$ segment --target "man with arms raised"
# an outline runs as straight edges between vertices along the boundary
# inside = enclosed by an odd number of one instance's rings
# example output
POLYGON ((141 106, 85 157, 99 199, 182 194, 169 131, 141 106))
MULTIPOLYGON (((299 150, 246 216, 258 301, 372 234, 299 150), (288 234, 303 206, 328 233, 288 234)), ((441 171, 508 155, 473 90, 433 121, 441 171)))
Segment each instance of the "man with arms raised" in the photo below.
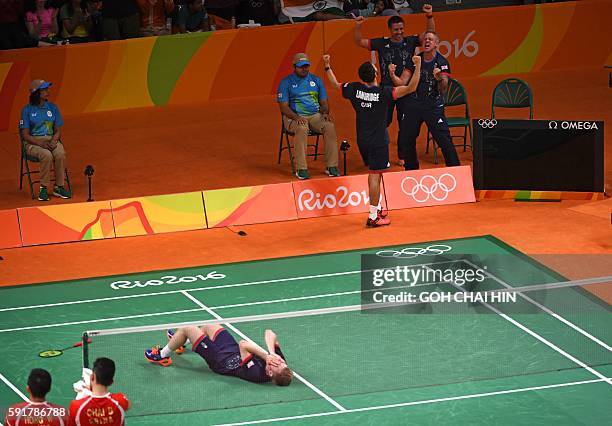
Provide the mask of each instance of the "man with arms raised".
MULTIPOLYGON (((387 24, 390 33, 388 37, 384 37, 369 39, 363 39, 361 31, 362 24, 365 22, 365 18, 359 17, 355 18, 356 23, 354 31, 354 41, 358 46, 368 50, 377 52, 381 75, 381 86, 393 87, 388 65, 395 64, 395 76, 401 76, 406 62, 410 63, 412 57, 414 56, 416 47, 421 46, 422 40, 419 35, 404 36, 404 21, 402 17, 398 16, 393 16, 388 19, 387 24)), ((425 4, 423 8, 427 18, 427 31, 435 31, 435 22, 433 16, 433 9, 431 5, 425 4)), ((387 127, 391 124, 395 106, 395 102, 391 102, 388 107, 388 113, 386 119, 387 127)), ((404 162, 399 145, 399 133, 398 136, 398 150, 399 164, 403 166, 404 162)), ((403 113, 398 106, 397 116, 398 126, 403 113)))
MULTIPOLYGON (((421 125, 425 121, 434 139, 440 147, 447 167, 460 165, 457 153, 452 141, 444 110, 444 99, 442 94, 446 91, 450 74, 450 66, 448 62, 437 50, 439 39, 437 34, 432 31, 427 31, 424 36, 423 51, 420 55, 422 60, 419 83, 416 92, 402 99, 398 104, 404 113, 400 126, 400 149, 404 156, 406 170, 412 170, 420 168, 416 150, 416 140, 420 132, 421 125)), ((404 85, 411 79, 413 72, 407 65, 400 78, 393 74, 392 78, 395 85, 404 85)))
MULTIPOLYGON (((357 140, 359 151, 365 164, 371 170, 368 179, 370 206, 369 216, 366 223, 366 227, 377 227, 390 224, 390 220, 381 207, 381 187, 382 173, 390 167, 389 160, 389 142, 385 119, 389 104, 402 97, 415 91, 419 81, 421 57, 414 56, 415 78, 411 80, 408 86, 391 87, 387 86, 379 86, 376 79, 377 70, 371 63, 366 62, 361 65, 358 72, 361 82, 357 82, 341 84, 337 80, 331 68, 329 54, 323 57, 326 72, 332 86, 342 90, 343 97, 350 100, 356 114, 357 140)), ((394 65, 389 64, 390 72, 395 72, 394 65)))

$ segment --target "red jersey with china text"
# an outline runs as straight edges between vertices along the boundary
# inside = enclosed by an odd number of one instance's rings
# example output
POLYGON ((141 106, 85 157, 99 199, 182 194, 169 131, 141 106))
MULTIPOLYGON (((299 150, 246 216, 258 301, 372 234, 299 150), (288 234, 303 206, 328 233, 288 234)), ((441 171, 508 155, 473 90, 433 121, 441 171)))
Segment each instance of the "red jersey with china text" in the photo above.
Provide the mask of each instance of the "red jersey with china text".
POLYGON ((67 426, 72 424, 66 408, 58 405, 47 402, 31 402, 27 401, 13 405, 7 409, 4 425, 9 426, 23 426, 27 425, 48 426, 67 426))
POLYGON ((73 400, 70 405, 70 416, 76 426, 96 426, 100 425, 115 426, 124 426, 125 422, 125 412, 128 408, 129 402, 125 395, 121 393, 108 393, 102 396, 90 396, 77 400, 73 400))

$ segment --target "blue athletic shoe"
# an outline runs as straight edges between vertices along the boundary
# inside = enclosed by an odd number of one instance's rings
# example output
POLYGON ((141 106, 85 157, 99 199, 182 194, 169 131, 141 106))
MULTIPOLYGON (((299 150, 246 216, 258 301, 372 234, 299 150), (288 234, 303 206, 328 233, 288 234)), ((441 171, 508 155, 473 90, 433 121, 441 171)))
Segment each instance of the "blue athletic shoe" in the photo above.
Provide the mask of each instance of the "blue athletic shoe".
MULTIPOLYGON (((176 332, 172 329, 168 329, 167 332, 167 336, 169 341, 174 335, 174 332, 176 332)), ((175 350, 175 353, 179 354, 179 355, 184 353, 185 349, 185 346, 180 346, 179 348, 175 350)))
POLYGON ((161 365, 165 367, 172 365, 172 361, 171 357, 161 358, 159 346, 156 346, 150 349, 146 349, 144 353, 146 358, 149 362, 161 365))

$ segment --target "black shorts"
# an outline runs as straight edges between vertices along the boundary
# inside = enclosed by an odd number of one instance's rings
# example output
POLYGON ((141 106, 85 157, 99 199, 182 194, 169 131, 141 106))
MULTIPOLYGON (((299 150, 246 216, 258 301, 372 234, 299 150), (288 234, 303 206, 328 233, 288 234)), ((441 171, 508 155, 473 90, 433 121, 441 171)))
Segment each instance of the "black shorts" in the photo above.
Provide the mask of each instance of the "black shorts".
POLYGON ((212 340, 205 334, 193 343, 192 350, 204 358, 210 368, 215 372, 221 374, 231 374, 231 372, 240 366, 241 359, 239 345, 231 334, 226 329, 219 329, 214 336, 212 340))
POLYGON ((369 145, 358 143, 358 148, 365 165, 367 166, 370 171, 385 171, 390 167, 389 158, 389 149, 388 145, 369 146, 369 145))

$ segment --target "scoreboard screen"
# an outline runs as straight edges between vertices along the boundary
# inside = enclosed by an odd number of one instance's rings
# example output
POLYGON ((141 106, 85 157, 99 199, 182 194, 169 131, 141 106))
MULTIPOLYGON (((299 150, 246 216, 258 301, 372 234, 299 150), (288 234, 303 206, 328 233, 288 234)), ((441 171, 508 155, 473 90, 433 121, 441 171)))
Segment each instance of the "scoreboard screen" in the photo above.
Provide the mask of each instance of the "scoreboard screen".
POLYGON ((474 188, 480 190, 517 190, 552 191, 604 192, 604 121, 533 120, 473 119, 474 139, 474 188))

